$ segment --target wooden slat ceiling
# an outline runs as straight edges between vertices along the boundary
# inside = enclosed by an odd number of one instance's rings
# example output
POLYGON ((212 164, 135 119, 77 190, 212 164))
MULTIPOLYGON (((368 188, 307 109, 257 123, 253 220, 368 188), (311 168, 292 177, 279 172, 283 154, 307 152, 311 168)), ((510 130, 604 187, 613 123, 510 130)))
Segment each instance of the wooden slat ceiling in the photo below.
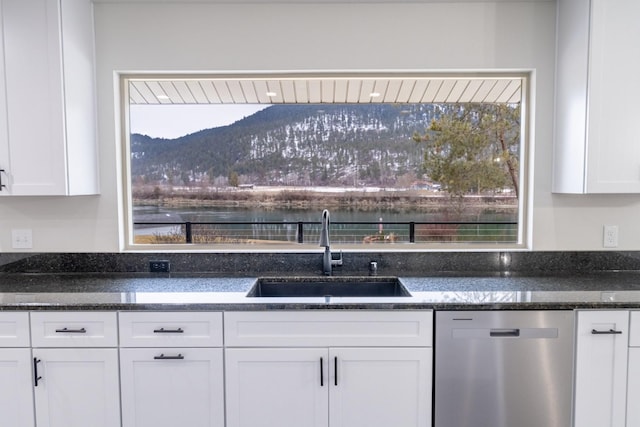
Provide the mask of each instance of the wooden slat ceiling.
POLYGON ((274 79, 216 79, 200 78, 178 79, 129 79, 129 95, 131 104, 260 104, 309 103, 313 104, 334 103, 521 103, 523 80, 517 77, 465 78, 420 78, 296 78, 274 79))

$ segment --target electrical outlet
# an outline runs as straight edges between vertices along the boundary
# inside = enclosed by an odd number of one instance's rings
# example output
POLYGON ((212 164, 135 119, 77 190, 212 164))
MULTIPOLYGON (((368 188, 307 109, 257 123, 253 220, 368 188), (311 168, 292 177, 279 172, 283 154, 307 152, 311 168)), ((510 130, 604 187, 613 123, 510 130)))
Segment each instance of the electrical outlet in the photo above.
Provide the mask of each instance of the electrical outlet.
POLYGON ((618 246, 618 226, 614 225, 604 225, 603 242, 603 247, 608 248, 614 248, 618 246))
POLYGON ((32 234, 32 229, 12 229, 12 249, 33 249, 32 234))
POLYGON ((149 271, 152 272, 169 272, 170 270, 170 262, 167 260, 157 260, 155 261, 150 261, 149 264, 149 271))

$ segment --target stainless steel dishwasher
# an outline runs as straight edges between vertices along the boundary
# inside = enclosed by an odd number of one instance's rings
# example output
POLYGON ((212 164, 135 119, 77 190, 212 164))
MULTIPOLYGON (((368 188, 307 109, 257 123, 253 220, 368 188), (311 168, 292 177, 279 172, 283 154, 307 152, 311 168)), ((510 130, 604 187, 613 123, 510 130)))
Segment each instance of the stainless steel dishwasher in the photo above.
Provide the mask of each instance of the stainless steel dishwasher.
POLYGON ((435 334, 435 352, 434 427, 571 427, 573 344, 574 316, 572 311, 437 311, 436 315, 435 334))

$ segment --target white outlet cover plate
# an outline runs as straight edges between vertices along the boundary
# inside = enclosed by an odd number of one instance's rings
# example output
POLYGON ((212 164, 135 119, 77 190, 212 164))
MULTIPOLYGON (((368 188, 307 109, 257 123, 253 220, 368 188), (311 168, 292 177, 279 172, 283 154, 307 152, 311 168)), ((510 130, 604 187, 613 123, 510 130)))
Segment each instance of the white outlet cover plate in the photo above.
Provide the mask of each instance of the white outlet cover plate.
POLYGON ((603 247, 608 248, 614 248, 618 246, 618 226, 614 225, 604 225, 603 247))
POLYGON ((12 249, 30 249, 33 247, 32 238, 32 229, 12 229, 12 249))

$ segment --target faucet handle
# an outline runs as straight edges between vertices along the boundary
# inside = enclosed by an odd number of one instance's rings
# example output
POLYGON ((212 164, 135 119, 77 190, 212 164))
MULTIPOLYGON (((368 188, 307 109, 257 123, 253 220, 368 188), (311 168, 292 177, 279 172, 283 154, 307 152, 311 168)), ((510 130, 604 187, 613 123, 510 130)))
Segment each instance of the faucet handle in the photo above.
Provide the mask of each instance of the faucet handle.
POLYGON ((378 265, 379 264, 375 261, 371 261, 369 264, 369 271, 370 275, 374 276, 377 275, 378 265))
POLYGON ((343 264, 343 262, 342 251, 339 252, 339 257, 336 259, 335 260, 332 256, 331 262, 332 266, 342 266, 343 264))

